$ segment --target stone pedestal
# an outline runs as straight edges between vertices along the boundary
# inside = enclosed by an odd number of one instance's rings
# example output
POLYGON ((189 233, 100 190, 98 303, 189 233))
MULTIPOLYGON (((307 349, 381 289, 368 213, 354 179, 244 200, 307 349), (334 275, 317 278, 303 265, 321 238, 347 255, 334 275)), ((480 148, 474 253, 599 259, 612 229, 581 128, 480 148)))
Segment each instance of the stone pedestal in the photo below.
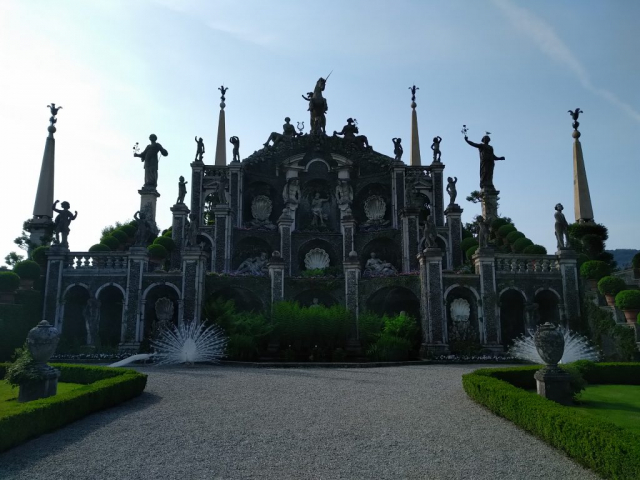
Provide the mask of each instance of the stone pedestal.
POLYGON ((418 271, 419 267, 418 260, 418 244, 420 239, 419 218, 419 214, 420 210, 416 208, 405 208, 400 213, 402 233, 402 269, 403 273, 408 273, 414 271, 418 271))
POLYGON ((156 207, 157 199, 160 195, 155 188, 146 188, 144 187, 138 191, 141 197, 140 211, 149 214, 149 219, 155 226, 156 218, 156 207))
POLYGON ((285 263, 279 251, 274 251, 268 263, 268 270, 271 283, 271 303, 272 309, 274 304, 284 300, 284 285, 285 263))
POLYGON ((343 267, 345 276, 345 304, 347 309, 352 314, 353 322, 349 337, 349 350, 355 352, 360 350, 358 321, 359 313, 359 292, 360 264, 357 253, 353 249, 343 263, 343 267))
POLYGON ((570 375, 559 368, 546 367, 533 374, 536 381, 538 395, 564 405, 573 405, 572 396, 570 385, 570 375))
POLYGON ((213 207, 215 222, 213 261, 214 271, 220 273, 229 271, 231 260, 230 256, 231 248, 231 210, 229 205, 217 205, 213 207))
POLYGON ((435 214, 435 223, 437 227, 444 227, 444 206, 443 171, 445 166, 442 162, 434 162, 430 165, 433 185, 433 210, 435 214))
POLYGON ((446 318, 443 300, 442 269, 442 253, 440 248, 426 248, 418 257, 420 268, 421 294, 421 303, 423 342, 421 348, 421 355, 434 355, 445 354, 449 352, 449 347, 447 341, 446 318))
POLYGON ((239 228, 242 227, 243 222, 242 213, 243 209, 242 200, 242 192, 243 184, 242 167, 240 161, 233 161, 228 165, 229 177, 229 197, 232 219, 232 225, 239 228))
POLYGON ((27 402, 56 395, 57 393, 57 385, 60 372, 54 368, 47 365, 45 365, 40 368, 38 374, 43 378, 40 380, 20 385, 19 389, 18 402, 27 402))
POLYGON ((341 229, 343 237, 343 259, 346 259, 348 257, 349 253, 353 251, 355 247, 355 241, 354 243, 355 236, 356 222, 354 218, 351 214, 347 214, 349 215, 344 215, 341 219, 341 229))
POLYGON ((577 328, 575 323, 579 320, 580 312, 579 277, 578 274, 577 262, 578 256, 575 251, 569 248, 559 249, 557 253, 560 269, 562 276, 563 287, 564 313, 570 328, 577 328))
POLYGON ((148 250, 144 247, 131 247, 129 251, 128 275, 123 318, 124 320, 122 339, 119 349, 124 351, 137 350, 144 334, 144 329, 142 323, 142 285, 143 275, 148 269, 148 250))
POLYGON ((195 161, 190 164, 192 169, 191 186, 191 202, 190 207, 191 213, 195 214, 198 221, 199 225, 203 225, 203 216, 202 205, 203 201, 202 196, 202 181, 205 164, 200 161, 195 161))
POLYGON ((482 207, 482 214, 483 218, 491 224, 494 220, 498 218, 498 209, 499 191, 495 190, 495 188, 486 188, 481 191, 482 207))
POLYGON ((459 267, 463 264, 463 258, 464 252, 462 252, 461 244, 462 238, 462 227, 461 216, 463 209, 457 204, 450 204, 445 211, 449 236, 450 260, 452 269, 455 269, 459 267))
POLYGON ((481 330, 481 341, 485 349, 490 351, 499 352, 504 351, 501 342, 501 333, 498 306, 496 287, 495 266, 495 251, 491 248, 479 248, 472 258, 475 268, 475 273, 480 275, 480 279, 482 308, 481 323, 483 328, 481 330))
POLYGON ((30 256, 34 249, 43 245, 50 245, 55 226, 54 223, 50 217, 41 217, 39 218, 33 218, 27 222, 25 230, 29 232, 29 238, 30 243, 28 252, 30 256))
POLYGON ((286 275, 291 275, 291 236, 294 220, 289 214, 288 208, 278 219, 278 227, 280 235, 280 249, 281 257, 284 263, 284 270, 286 275))
POLYGON ((199 321, 201 316, 202 304, 204 293, 204 276, 206 269, 206 256, 199 247, 188 247, 183 249, 182 256, 182 270, 183 274, 182 291, 182 312, 179 312, 179 321, 193 321, 191 320, 199 321))
POLYGON ((181 264, 181 251, 184 245, 185 236, 187 232, 188 216, 190 211, 185 204, 176 204, 170 209, 173 215, 172 228, 172 239, 175 243, 175 247, 171 254, 171 269, 179 269, 181 264))
POLYGON ((401 161, 394 161, 392 171, 392 203, 391 207, 392 211, 392 227, 395 229, 399 228, 399 213, 405 208, 405 173, 406 165, 401 161))
POLYGON ((42 319, 53 323, 56 328, 60 328, 62 321, 63 300, 61 297, 62 293, 62 271, 67 265, 69 249, 58 245, 53 245, 47 253, 47 264, 42 319))

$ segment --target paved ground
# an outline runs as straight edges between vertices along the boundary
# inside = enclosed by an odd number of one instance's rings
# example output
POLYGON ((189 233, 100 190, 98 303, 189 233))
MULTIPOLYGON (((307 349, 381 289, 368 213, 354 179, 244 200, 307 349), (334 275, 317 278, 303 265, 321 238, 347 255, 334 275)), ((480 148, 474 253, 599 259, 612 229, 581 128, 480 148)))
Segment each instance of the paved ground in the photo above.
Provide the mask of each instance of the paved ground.
POLYGON ((238 479, 253 478, 276 479, 399 479, 403 478, 454 479, 589 479, 598 478, 547 445, 470 401, 462 390, 460 375, 477 367, 437 365, 367 369, 248 369, 235 367, 151 368, 140 369, 150 374, 147 390, 142 396, 123 405, 90 416, 56 432, 41 437, 0 455, 0 479, 238 479))

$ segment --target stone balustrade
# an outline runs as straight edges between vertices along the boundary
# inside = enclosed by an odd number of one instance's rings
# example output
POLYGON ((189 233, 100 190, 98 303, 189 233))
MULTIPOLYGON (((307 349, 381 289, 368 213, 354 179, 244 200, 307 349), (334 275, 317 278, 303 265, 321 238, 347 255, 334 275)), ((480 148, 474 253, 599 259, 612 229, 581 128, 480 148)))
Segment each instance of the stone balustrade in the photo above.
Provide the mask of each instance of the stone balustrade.
POLYGON ((83 269, 102 269, 123 270, 127 268, 128 256, 128 252, 71 252, 66 255, 65 268, 78 270, 83 269))
POLYGON ((497 273, 560 273, 558 259, 555 255, 537 255, 515 254, 495 254, 495 268, 497 273))

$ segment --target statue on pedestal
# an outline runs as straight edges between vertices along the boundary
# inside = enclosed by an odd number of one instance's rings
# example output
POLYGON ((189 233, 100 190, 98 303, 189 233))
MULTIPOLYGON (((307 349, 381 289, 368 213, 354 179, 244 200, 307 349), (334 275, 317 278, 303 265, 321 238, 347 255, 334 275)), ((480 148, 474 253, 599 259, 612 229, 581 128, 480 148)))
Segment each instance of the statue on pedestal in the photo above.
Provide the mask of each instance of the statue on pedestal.
POLYGON ((494 153, 493 147, 489 143, 490 141, 489 132, 482 138, 482 143, 478 144, 469 140, 465 133, 464 139, 467 143, 479 150, 480 158, 480 189, 496 190, 493 184, 493 175, 495 163, 496 160, 505 160, 505 157, 497 157, 494 153))
POLYGON ((203 156, 205 152, 205 148, 204 143, 202 137, 198 138, 196 135, 195 140, 197 144, 197 150, 194 162, 203 162, 203 156))
POLYGON ((303 94, 302 98, 309 101, 309 105, 311 132, 313 134, 326 134, 326 113, 328 110, 327 102, 322 93, 325 89, 330 73, 326 79, 321 77, 316 83, 313 93, 310 92, 306 98, 303 94))
POLYGON ((56 200, 51 208, 59 214, 54 221, 55 227, 55 237, 54 244, 69 248, 68 247, 68 235, 70 232, 70 223, 77 218, 77 210, 74 215, 70 213, 70 204, 64 200, 61 204, 62 210, 57 209, 56 207, 60 200, 56 200), (59 239, 61 235, 62 239, 59 239))
POLYGON ((371 252, 370 257, 367 261, 365 265, 364 274, 370 276, 389 276, 397 274, 397 269, 390 263, 382 260, 378 258, 374 252, 371 252))
POLYGON ((229 141, 233 146, 233 162, 240 161, 239 150, 240 142, 239 137, 235 136, 232 136, 229 141))
POLYGON ((457 191, 456 187, 457 181, 457 177, 452 178, 448 176, 446 190, 450 197, 450 200, 449 205, 454 205, 457 195, 457 191))
POLYGON ((192 212, 189 216, 189 222, 186 235, 185 242, 185 247, 200 247, 197 241, 197 237, 199 233, 199 231, 197 219, 197 215, 192 212))
POLYGON ((272 147, 274 147, 278 144, 283 141, 289 141, 297 136, 301 135, 301 133, 296 132, 295 127, 290 124, 290 117, 285 117, 285 123, 283 126, 283 133, 272 132, 267 140, 264 144, 264 148, 269 147, 269 143, 272 142, 272 147))
POLYGON ((325 225, 324 221, 327 217, 323 210, 323 203, 330 201, 325 198, 321 198, 319 192, 316 192, 311 202, 311 211, 313 216, 312 223, 313 226, 323 226, 325 225))
POLYGON ((161 144, 157 143, 157 137, 155 134, 151 134, 149 138, 151 142, 142 153, 134 152, 134 157, 140 157, 144 163, 145 175, 145 183, 143 188, 155 190, 157 186, 158 172, 158 153, 162 154, 162 156, 168 156, 168 151, 163 148, 161 144))
POLYGON ((557 241, 557 248, 561 249, 570 247, 568 236, 568 223, 563 213, 563 205, 559 203, 555 207, 555 212, 554 216, 555 220, 555 234, 557 241))
POLYGON ((441 136, 436 136, 433 140, 433 142, 431 146, 431 148, 433 152, 433 162, 441 162, 441 155, 440 144, 442 140, 441 136))
POLYGON ((358 135, 359 131, 357 126, 357 122, 352 118, 347 118, 347 123, 340 132, 334 131, 333 136, 343 135, 344 139, 352 142, 364 148, 368 148, 369 146, 367 137, 363 135, 358 135))
POLYGON ((179 204, 184 204, 184 199, 186 195, 187 191, 186 188, 186 184, 189 182, 186 182, 183 176, 179 176, 179 193, 178 198, 176 203, 179 204))
POLYGON ((419 252, 423 252, 426 248, 438 248, 437 240, 437 232, 436 227, 433 216, 429 209, 427 218, 424 224, 423 230, 423 234, 419 241, 418 250, 419 252))
POLYGON ((146 213, 142 211, 135 212, 133 217, 137 224, 137 228, 136 232, 134 236, 134 246, 141 247, 147 246, 148 241, 151 234, 154 229, 147 217, 146 213))
POLYGON ((478 226, 478 248, 480 249, 488 247, 489 227, 488 223, 482 216, 478 216, 476 219, 478 226))
POLYGON ((403 153, 403 148, 401 144, 401 138, 393 138, 392 141, 394 145, 394 152, 395 158, 393 158, 397 161, 401 161, 401 160, 403 153))

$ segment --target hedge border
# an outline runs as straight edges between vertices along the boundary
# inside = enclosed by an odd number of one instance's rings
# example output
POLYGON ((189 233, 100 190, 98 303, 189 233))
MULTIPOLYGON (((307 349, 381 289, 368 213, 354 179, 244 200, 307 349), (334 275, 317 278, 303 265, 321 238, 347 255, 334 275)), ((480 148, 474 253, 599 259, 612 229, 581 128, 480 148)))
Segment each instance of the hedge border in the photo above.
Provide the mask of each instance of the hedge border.
MULTIPOLYGON (((535 388, 533 373, 541 366, 528 366, 511 368, 481 369, 462 376, 463 389, 471 398, 496 414, 511 421, 518 426, 564 452, 576 461, 606 478, 617 479, 640 479, 640 436, 601 419, 584 415, 571 409, 526 391, 522 388, 535 388)), ((640 363, 604 363, 576 362, 577 366, 587 381, 596 384, 640 384, 640 363)))
MULTIPOLYGON (((95 412, 114 406, 139 395, 143 392, 147 381, 147 375, 128 369, 115 369, 102 367, 62 364, 50 364, 61 371, 60 381, 86 385, 77 389, 47 398, 25 403, 23 409, 15 413, 0 417, 0 453, 28 440, 57 429, 95 412)), ((4 377, 8 363, 0 363, 0 378, 4 377)))

